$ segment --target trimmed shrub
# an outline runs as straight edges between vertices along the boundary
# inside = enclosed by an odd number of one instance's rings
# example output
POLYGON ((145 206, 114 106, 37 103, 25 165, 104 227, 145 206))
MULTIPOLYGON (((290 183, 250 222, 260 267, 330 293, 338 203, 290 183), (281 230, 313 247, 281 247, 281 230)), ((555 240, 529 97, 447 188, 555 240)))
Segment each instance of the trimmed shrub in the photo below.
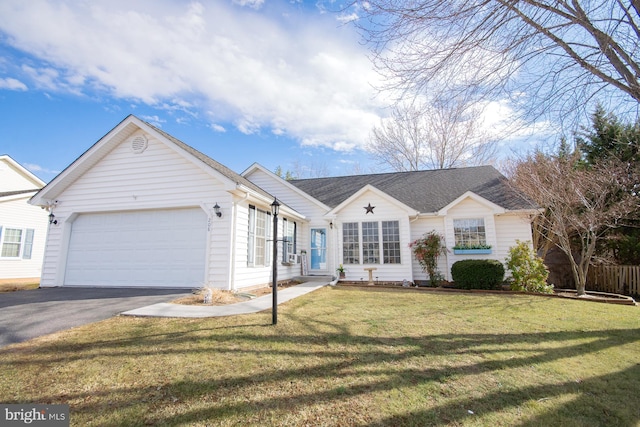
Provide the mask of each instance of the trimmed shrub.
POLYGON ((517 245, 510 248, 509 255, 506 260, 506 266, 511 272, 510 286, 512 290, 553 294, 553 286, 546 283, 549 273, 541 258, 537 257, 529 243, 516 240, 517 245))
POLYGON ((451 271, 452 277, 456 285, 463 289, 500 289, 505 273, 504 265, 499 260, 482 260, 468 259, 455 262, 452 267, 451 271))

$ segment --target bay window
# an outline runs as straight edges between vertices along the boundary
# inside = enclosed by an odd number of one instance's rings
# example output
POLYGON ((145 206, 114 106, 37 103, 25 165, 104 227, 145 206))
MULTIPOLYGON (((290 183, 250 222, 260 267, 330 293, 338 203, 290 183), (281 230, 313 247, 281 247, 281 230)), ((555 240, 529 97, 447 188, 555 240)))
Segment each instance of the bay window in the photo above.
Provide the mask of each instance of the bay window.
POLYGON ((342 264, 401 264, 400 247, 399 221, 370 221, 361 223, 355 222, 343 223, 342 231, 343 255, 342 264))

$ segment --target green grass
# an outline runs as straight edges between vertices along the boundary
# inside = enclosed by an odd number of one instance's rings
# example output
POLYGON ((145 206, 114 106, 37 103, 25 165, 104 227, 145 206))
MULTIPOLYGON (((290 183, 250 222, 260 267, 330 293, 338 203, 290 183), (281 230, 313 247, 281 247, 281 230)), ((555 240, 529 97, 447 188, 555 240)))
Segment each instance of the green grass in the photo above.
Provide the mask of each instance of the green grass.
POLYGON ((72 425, 204 425, 423 426, 427 425, 550 426, 634 426, 640 424, 640 312, 634 307, 520 295, 447 294, 326 288, 286 303, 279 308, 279 325, 272 327, 270 313, 202 320, 119 317, 16 345, 0 350, 0 403, 70 403, 72 425))

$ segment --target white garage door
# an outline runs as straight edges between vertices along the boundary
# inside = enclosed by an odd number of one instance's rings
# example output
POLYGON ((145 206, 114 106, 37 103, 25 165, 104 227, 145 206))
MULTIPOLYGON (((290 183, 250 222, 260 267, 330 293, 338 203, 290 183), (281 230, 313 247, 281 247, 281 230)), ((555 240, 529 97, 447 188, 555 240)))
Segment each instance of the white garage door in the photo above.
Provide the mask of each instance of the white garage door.
POLYGON ((137 286, 160 287, 198 287, 202 285, 205 274, 207 223, 207 216, 201 208, 179 209, 89 214, 82 214, 73 222, 69 247, 65 277, 65 285, 76 286, 137 286))

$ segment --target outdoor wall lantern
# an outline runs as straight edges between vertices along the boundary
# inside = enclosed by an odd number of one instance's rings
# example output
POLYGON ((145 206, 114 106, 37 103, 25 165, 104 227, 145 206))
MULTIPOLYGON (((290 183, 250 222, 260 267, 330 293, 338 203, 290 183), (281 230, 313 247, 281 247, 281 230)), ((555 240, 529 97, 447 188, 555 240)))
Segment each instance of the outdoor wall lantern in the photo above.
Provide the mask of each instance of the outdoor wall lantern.
POLYGON ((213 208, 216 216, 219 218, 223 215, 222 214, 220 206, 216 203, 213 208))
POLYGON ((273 265, 272 270, 272 324, 275 325, 277 324, 277 269, 278 265, 277 260, 277 217, 279 212, 280 204, 275 197, 271 206, 271 210, 273 217, 273 256, 272 261, 273 265))
POLYGON ((59 222, 55 219, 55 216, 53 212, 49 212, 51 213, 48 215, 49 220, 49 224, 51 224, 55 225, 59 222))

